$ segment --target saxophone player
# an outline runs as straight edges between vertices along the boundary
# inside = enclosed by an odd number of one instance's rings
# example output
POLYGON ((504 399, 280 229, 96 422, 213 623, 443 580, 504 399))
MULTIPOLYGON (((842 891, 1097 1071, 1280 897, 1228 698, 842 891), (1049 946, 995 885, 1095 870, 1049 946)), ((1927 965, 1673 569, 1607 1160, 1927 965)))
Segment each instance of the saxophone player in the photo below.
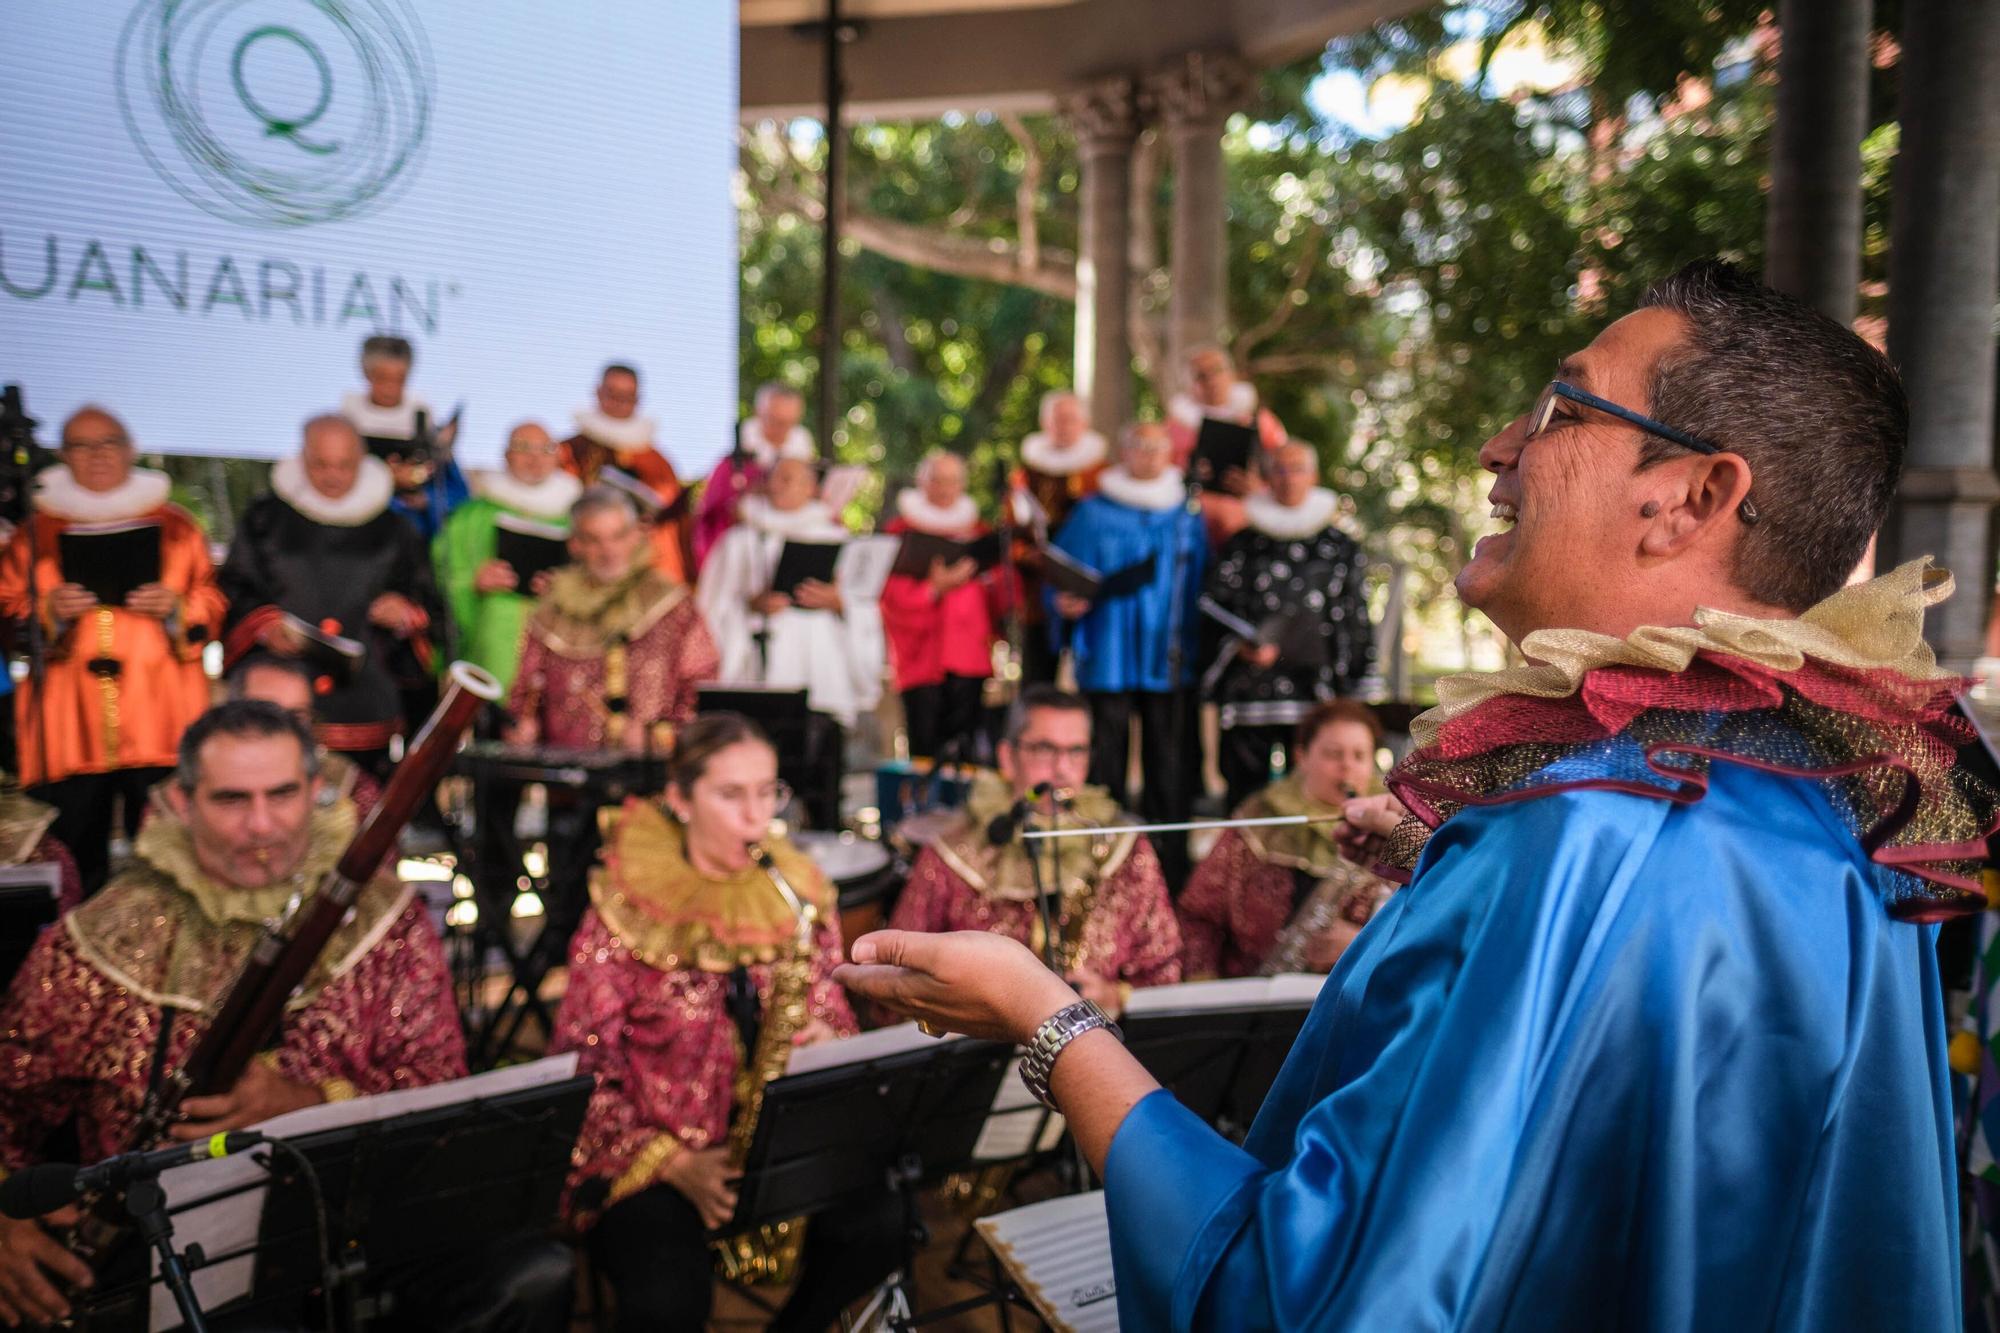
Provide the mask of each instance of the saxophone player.
MULTIPOLYGON (((677 734, 664 807, 630 801, 606 833, 602 867, 592 879, 591 902, 570 947, 568 989, 559 1012, 554 1050, 576 1050, 598 1083, 576 1150, 567 1209, 614 1293, 618 1330, 701 1329, 712 1304, 713 1260, 705 1232, 730 1220, 738 1201, 731 1141, 766 1079, 780 1073, 789 1047, 852 1034, 857 1026, 843 990, 830 976, 843 957, 832 887, 811 860, 768 827, 787 796, 771 743, 748 719, 723 712, 700 717, 677 734)), ((899 1258, 899 1212, 886 1198, 821 1214, 809 1224, 799 1282, 772 1329, 824 1329, 845 1305, 884 1278, 899 1258)))
POLYGON ((1296 770, 1252 796, 1233 812, 1236 819, 1305 815, 1329 817, 1326 823, 1227 829, 1195 871, 1176 906, 1180 919, 1183 974, 1189 979, 1242 976, 1277 971, 1329 971, 1392 887, 1341 856, 1335 842, 1340 809, 1346 800, 1379 788, 1376 755, 1382 741, 1381 726, 1371 709, 1357 701, 1342 699, 1320 703, 1300 721, 1294 743, 1296 770))

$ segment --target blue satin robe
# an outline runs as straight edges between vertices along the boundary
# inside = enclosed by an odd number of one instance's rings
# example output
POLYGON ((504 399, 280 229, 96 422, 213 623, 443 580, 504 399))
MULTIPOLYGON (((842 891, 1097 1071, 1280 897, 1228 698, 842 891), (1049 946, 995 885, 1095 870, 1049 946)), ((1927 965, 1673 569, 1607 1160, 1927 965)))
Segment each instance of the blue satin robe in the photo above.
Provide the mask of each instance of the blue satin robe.
MULTIPOLYGON (((1180 684, 1193 681, 1198 665, 1200 615, 1197 604, 1205 581, 1209 553, 1202 518, 1181 506, 1166 510, 1141 510, 1096 495, 1078 503, 1052 543, 1099 573, 1110 575, 1152 556, 1156 561, 1151 582, 1132 594, 1099 600, 1074 627, 1071 642, 1079 689, 1088 692, 1167 692, 1176 688, 1168 648, 1173 639, 1175 574, 1181 575, 1180 637, 1183 648, 1180 684)), ((1054 611, 1054 591, 1046 592, 1052 633, 1059 633, 1062 622, 1054 611)))
POLYGON ((1958 1328, 1954 1170, 1935 930, 1889 919, 1870 863, 1817 786, 1718 762, 1707 797, 1693 805, 1598 791, 1558 793, 1510 806, 1465 809, 1432 836, 1411 886, 1393 897, 1338 964, 1242 1149, 1218 1137, 1163 1091, 1141 1101, 1116 1133, 1105 1181, 1123 1329, 1397 1330, 1945 1330, 1958 1328))

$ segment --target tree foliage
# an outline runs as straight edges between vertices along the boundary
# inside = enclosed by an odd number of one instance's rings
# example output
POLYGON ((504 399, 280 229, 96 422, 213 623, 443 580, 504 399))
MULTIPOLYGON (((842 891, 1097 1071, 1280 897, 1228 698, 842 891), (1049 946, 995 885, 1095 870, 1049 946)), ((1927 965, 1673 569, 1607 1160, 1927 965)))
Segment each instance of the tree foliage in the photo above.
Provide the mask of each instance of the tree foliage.
MULTIPOLYGON (((1460 0, 1368 28, 1313 59, 1266 72, 1227 134, 1230 333, 1238 358, 1293 433, 1316 443, 1364 538, 1434 591, 1458 564, 1484 518, 1478 446, 1528 403, 1560 359, 1633 304, 1649 282, 1690 259, 1715 254, 1760 269, 1776 46, 1765 0, 1460 0), (1314 87, 1340 70, 1416 93, 1417 111, 1394 132, 1373 136, 1321 113, 1314 87), (1501 79, 1525 57, 1544 77, 1501 79)), ((1075 320, 1069 298, 1045 278, 1050 260, 1077 244, 1077 153, 1059 120, 961 116, 934 122, 868 125, 856 130, 847 207, 861 241, 846 266, 840 452, 904 475, 924 448, 951 447, 979 461, 1007 453, 1030 428, 1040 391, 1066 382, 1075 320)), ((745 383, 775 375, 805 386, 814 376, 819 139, 769 130, 745 137, 745 383)), ((1142 410, 1160 399, 1157 324, 1172 284, 1166 220, 1173 187, 1160 145, 1148 136, 1136 149, 1135 334, 1142 410)), ((1894 126, 1871 135, 1867 164, 1870 269, 1879 268, 1894 126)))

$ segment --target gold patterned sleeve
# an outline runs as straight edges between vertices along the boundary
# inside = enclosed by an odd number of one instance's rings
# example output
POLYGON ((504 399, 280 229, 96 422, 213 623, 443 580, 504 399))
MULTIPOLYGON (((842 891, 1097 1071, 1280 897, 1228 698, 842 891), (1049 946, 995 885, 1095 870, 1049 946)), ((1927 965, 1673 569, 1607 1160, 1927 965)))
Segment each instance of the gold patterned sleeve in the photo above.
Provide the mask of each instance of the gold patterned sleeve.
POLYGON ((700 685, 717 679, 720 673, 721 661, 718 647, 705 618, 691 597, 686 605, 689 612, 684 632, 677 645, 677 694, 669 720, 678 725, 693 720, 698 708, 700 685))
POLYGON ((1141 836, 1125 861, 1104 886, 1116 926, 1118 964, 1114 970, 1115 979, 1140 987, 1172 984, 1181 980, 1181 934, 1160 864, 1148 841, 1141 836))
MULTIPOLYGON (((832 976, 833 970, 846 960, 838 914, 829 919, 822 920, 815 933, 815 956, 813 962, 809 995, 809 1010, 812 1017, 823 1020, 840 1035, 851 1035, 859 1031, 859 1026, 844 988, 832 976)), ((829 891, 827 901, 833 900, 829 891)))
POLYGON ((1182 979, 1204 979, 1219 976, 1224 943, 1228 933, 1230 901, 1233 890, 1248 867, 1244 863, 1248 849, 1236 829, 1226 830, 1193 872, 1179 900, 1174 905, 1182 938, 1182 979))
MULTIPOLYGON (((103 1031, 112 1021, 120 1003, 130 998, 77 955, 67 931, 59 927, 45 930, 30 951, 0 1006, 0 1166, 10 1171, 35 1161, 47 1136, 79 1110, 90 1085, 83 1065, 103 1031)), ((136 1080, 144 1071, 129 1071, 136 1080)))

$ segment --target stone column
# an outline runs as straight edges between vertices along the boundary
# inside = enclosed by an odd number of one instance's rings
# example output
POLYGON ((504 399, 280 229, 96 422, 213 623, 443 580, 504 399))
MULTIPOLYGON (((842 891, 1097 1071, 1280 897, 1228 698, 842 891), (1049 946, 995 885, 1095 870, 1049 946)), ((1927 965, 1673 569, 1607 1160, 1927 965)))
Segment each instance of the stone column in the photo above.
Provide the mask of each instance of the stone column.
POLYGON ((1857 311, 1862 223, 1860 143, 1866 131, 1870 60, 1871 0, 1784 0, 1781 6, 1779 76, 1766 231, 1766 282, 1797 297, 1844 324, 1852 325, 1857 311))
POLYGON ((1130 173, 1132 148, 1138 129, 1136 89, 1130 79, 1115 77, 1063 97, 1060 106, 1076 136, 1081 164, 1081 212, 1074 356, 1074 387, 1087 405, 1094 426, 1112 438, 1131 416, 1132 404, 1129 296, 1130 173))
POLYGON ((1227 285, 1226 191, 1221 142, 1223 125, 1249 86, 1249 71, 1234 55, 1214 52, 1190 52, 1148 80, 1149 93, 1160 113, 1170 149, 1174 185, 1171 224, 1171 280, 1167 387, 1180 387, 1187 354, 1199 345, 1220 340, 1228 320, 1227 285))
POLYGON ((1995 571, 1988 565, 1988 533, 2000 487, 1993 465, 1995 403, 1994 304, 2000 285, 2000 32, 2000 5, 1924 0, 1904 6, 1900 107, 1901 145, 1895 168, 1889 295, 1889 352, 1904 374, 1911 410, 1910 445, 1894 521, 1884 531, 1882 567, 1921 554, 1932 554, 1958 577, 1958 593, 1927 622, 1927 635, 1947 668, 1966 670, 1980 653, 1995 571))

